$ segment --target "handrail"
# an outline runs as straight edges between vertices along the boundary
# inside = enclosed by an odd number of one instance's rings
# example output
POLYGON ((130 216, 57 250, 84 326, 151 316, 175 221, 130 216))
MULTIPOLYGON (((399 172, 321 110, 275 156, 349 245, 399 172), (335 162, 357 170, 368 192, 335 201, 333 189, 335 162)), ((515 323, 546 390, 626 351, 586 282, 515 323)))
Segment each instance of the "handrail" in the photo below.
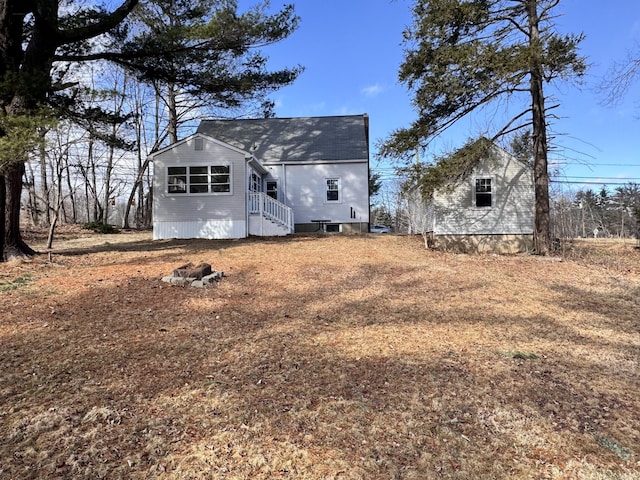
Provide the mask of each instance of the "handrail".
POLYGON ((248 199, 248 204, 249 214, 258 214, 289 229, 290 232, 293 232, 294 225, 293 210, 289 207, 262 192, 249 192, 248 199))

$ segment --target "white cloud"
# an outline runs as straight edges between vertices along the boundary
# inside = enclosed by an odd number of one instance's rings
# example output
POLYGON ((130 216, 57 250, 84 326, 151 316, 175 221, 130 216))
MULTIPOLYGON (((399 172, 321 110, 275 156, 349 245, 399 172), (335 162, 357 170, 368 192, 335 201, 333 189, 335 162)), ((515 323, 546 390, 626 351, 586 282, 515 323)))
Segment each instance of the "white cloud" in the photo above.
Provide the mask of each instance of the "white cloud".
POLYGON ((364 87, 361 91, 361 93, 366 96, 375 96, 379 94, 384 90, 382 86, 378 84, 375 84, 370 86, 364 87))

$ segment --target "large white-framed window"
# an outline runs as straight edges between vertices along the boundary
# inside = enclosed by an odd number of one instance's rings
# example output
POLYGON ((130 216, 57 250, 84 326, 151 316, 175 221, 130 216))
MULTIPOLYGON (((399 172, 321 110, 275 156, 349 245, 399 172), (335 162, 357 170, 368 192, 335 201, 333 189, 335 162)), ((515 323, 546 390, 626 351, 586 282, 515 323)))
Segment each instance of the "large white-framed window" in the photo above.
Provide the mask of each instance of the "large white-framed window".
POLYGON ((175 166, 167 167, 167 182, 169 194, 231 194, 231 181, 232 173, 230 165, 195 165, 193 166, 175 166))
POLYGON ((341 181, 339 177, 332 178, 325 178, 325 203, 340 203, 342 199, 341 190, 341 181))
POLYGON ((492 207, 493 203, 493 197, 494 191, 493 179, 490 177, 479 177, 475 179, 474 198, 474 205, 479 208, 488 208, 492 207))

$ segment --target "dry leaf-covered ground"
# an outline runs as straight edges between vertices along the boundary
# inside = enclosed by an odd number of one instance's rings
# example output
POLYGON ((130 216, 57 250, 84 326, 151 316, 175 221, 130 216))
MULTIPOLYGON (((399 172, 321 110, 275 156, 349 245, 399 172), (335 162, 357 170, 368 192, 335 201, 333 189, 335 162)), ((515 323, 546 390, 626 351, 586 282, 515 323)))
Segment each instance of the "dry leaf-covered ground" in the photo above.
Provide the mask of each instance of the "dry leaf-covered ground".
POLYGON ((53 256, 42 255, 29 262, 0 264, 0 478, 163 479, 612 479, 640 479, 640 252, 630 243, 575 244, 563 262, 527 256, 468 256, 425 251, 419 239, 397 236, 300 236, 271 240, 215 241, 151 241, 148 232, 107 236, 68 234, 54 244, 53 256), (160 278, 186 262, 207 262, 226 276, 212 288, 195 289, 166 285, 160 278))

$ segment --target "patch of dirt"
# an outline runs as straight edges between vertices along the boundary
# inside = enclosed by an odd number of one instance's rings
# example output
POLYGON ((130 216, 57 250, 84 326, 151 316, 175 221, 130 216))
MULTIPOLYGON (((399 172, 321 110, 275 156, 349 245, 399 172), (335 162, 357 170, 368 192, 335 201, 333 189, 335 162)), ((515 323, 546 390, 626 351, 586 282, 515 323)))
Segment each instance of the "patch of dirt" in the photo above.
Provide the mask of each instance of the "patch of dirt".
MULTIPOLYGON (((431 478, 631 479, 640 477, 640 254, 629 244, 578 243, 561 261, 550 262, 533 256, 454 255, 424 250, 421 239, 391 235, 311 236, 230 241, 183 240, 152 241, 149 231, 105 235, 62 230, 51 251, 27 261, 0 265, 0 478, 324 479, 431 478), (226 276, 211 288, 195 289, 168 285, 159 279, 185 263, 208 263, 226 276)), ((42 232, 29 232, 29 243, 44 251, 42 232)))

